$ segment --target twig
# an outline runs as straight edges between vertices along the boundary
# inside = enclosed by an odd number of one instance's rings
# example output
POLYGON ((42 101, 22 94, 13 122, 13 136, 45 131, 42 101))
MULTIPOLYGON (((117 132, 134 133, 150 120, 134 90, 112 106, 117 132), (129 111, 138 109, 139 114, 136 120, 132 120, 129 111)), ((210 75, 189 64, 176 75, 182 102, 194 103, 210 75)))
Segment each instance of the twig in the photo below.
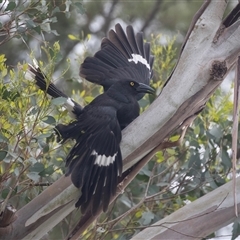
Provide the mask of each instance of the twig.
POLYGON ((237 195, 236 190, 237 192, 236 183, 236 166, 237 150, 238 130, 239 109, 239 97, 240 77, 240 58, 239 56, 237 60, 236 73, 234 87, 234 100, 233 119, 232 138, 232 159, 233 179, 233 187, 234 199, 235 213, 236 217, 238 217, 237 200, 237 195))

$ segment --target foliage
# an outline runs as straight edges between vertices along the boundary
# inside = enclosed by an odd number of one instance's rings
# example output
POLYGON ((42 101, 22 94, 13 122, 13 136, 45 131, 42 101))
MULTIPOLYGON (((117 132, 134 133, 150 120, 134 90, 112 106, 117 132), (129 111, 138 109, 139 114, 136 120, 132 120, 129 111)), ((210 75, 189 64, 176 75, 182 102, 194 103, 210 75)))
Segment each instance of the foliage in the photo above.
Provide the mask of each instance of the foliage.
POLYGON ((51 25, 57 22, 57 13, 61 13, 66 15, 66 17, 70 17, 71 13, 74 9, 83 14, 84 9, 80 1, 68 1, 70 0, 62 1, 36 1, 32 0, 30 1, 6 1, 0 2, 0 7, 1 15, 4 19, 3 23, 0 23, 0 30, 3 37, 0 42, 0 46, 13 38, 22 38, 24 42, 35 33, 41 34, 41 32, 52 33, 58 35, 56 31, 51 29, 51 25))
POLYGON ((1 128, 0 132, 1 150, 1 167, 0 171, 1 177, 1 200, 6 203, 10 200, 11 204, 18 208, 23 206, 42 191, 47 186, 53 182, 63 174, 63 161, 65 154, 63 150, 58 148, 57 144, 53 142, 53 127, 60 117, 66 114, 59 111, 57 119, 53 110, 56 109, 56 102, 49 100, 46 95, 41 94, 32 83, 25 79, 25 73, 27 68, 27 64, 20 66, 17 71, 7 69, 3 62, 2 66, 7 73, 8 70, 8 78, 1 78, 0 86, 1 96, 0 122, 1 128), (50 154, 54 149, 58 151, 58 157, 56 158, 50 154))

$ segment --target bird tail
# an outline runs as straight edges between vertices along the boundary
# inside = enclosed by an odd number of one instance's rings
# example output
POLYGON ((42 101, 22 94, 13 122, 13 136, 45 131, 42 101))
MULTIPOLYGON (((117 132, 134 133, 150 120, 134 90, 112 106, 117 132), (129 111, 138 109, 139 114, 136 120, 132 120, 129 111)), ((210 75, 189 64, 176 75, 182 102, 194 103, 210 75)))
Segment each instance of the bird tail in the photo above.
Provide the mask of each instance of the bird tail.
POLYGON ((73 114, 74 119, 75 118, 80 115, 82 111, 82 107, 56 87, 56 85, 49 81, 46 76, 41 70, 37 64, 35 60, 34 63, 35 67, 30 64, 28 64, 28 69, 31 74, 35 80, 36 85, 43 91, 46 91, 51 97, 55 98, 62 97, 67 99, 64 105, 69 112, 69 113, 73 114))
MULTIPOLYGON (((110 202, 111 197, 116 193, 118 181, 118 177, 120 177, 122 173, 122 158, 119 145, 120 139, 117 139, 112 131, 106 127, 97 130, 93 128, 91 132, 81 130, 81 122, 76 120, 75 124, 80 124, 77 126, 75 125, 77 131, 79 135, 74 146, 71 150, 66 159, 66 165, 67 169, 66 176, 71 175, 71 179, 74 185, 81 190, 82 193, 75 205, 77 208, 80 207, 83 214, 89 210, 90 210, 94 216, 101 207, 105 211, 106 211, 110 202)), ((115 134, 121 134, 121 132, 115 132, 115 134)), ((63 132, 68 129, 65 128, 63 132)))
POLYGON ((68 96, 58 89, 54 84, 49 81, 48 80, 46 76, 36 64, 35 62, 36 67, 35 67, 30 64, 28 64, 28 68, 30 72, 33 76, 33 77, 36 81, 36 85, 43 91, 46 91, 51 97, 56 98, 61 97, 68 98, 68 96))
POLYGON ((71 174, 71 178, 73 183, 76 187, 81 188, 82 194, 74 206, 78 208, 81 207, 82 214, 86 213, 89 209, 94 216, 101 207, 105 213, 108 208, 110 201, 111 197, 115 195, 116 193, 118 181, 118 177, 120 177, 122 173, 122 161, 121 152, 119 148, 115 158, 116 159, 107 166, 96 163, 96 155, 92 152, 88 158, 85 154, 82 158, 74 167, 74 170, 71 165, 68 170, 67 175, 71 174))

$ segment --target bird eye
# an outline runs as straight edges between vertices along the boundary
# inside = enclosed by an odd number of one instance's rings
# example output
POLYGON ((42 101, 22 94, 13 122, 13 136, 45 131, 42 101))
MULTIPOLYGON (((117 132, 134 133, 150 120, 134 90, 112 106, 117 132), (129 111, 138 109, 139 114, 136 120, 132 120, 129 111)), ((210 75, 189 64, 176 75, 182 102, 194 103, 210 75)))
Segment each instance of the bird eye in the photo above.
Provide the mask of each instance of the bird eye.
POLYGON ((134 82, 130 82, 130 85, 133 86, 136 84, 134 82))

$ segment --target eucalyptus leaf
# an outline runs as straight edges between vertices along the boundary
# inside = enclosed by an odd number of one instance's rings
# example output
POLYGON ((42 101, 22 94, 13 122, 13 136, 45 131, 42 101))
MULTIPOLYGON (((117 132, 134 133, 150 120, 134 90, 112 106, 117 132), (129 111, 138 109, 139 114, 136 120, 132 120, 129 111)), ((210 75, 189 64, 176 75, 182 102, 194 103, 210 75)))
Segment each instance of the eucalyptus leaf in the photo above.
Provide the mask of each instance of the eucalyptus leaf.
POLYGON ((63 97, 57 97, 59 98, 55 98, 51 100, 51 104, 54 105, 58 106, 62 105, 66 103, 67 99, 63 97))
POLYGON ((9 2, 5 10, 6 11, 13 11, 16 7, 16 3, 14 2, 9 2))
POLYGON ((4 160, 7 155, 7 151, 0 150, 0 161, 4 160))
POLYGON ((42 120, 43 122, 51 125, 55 125, 56 123, 56 121, 54 117, 50 116, 45 116, 42 120))
POLYGON ((29 172, 28 174, 27 172, 27 177, 32 180, 36 183, 37 182, 39 182, 40 177, 38 173, 36 172, 29 172))
POLYGON ((38 162, 36 163, 28 169, 30 170, 28 171, 38 173, 44 170, 44 165, 42 163, 38 162))
POLYGON ((153 213, 148 211, 149 212, 144 212, 142 215, 142 219, 141 217, 140 222, 144 225, 149 225, 152 221, 154 218, 154 214, 153 213))
POLYGON ((6 189, 6 188, 2 190, 1 195, 3 199, 6 199, 7 195, 8 197, 9 189, 6 189))

